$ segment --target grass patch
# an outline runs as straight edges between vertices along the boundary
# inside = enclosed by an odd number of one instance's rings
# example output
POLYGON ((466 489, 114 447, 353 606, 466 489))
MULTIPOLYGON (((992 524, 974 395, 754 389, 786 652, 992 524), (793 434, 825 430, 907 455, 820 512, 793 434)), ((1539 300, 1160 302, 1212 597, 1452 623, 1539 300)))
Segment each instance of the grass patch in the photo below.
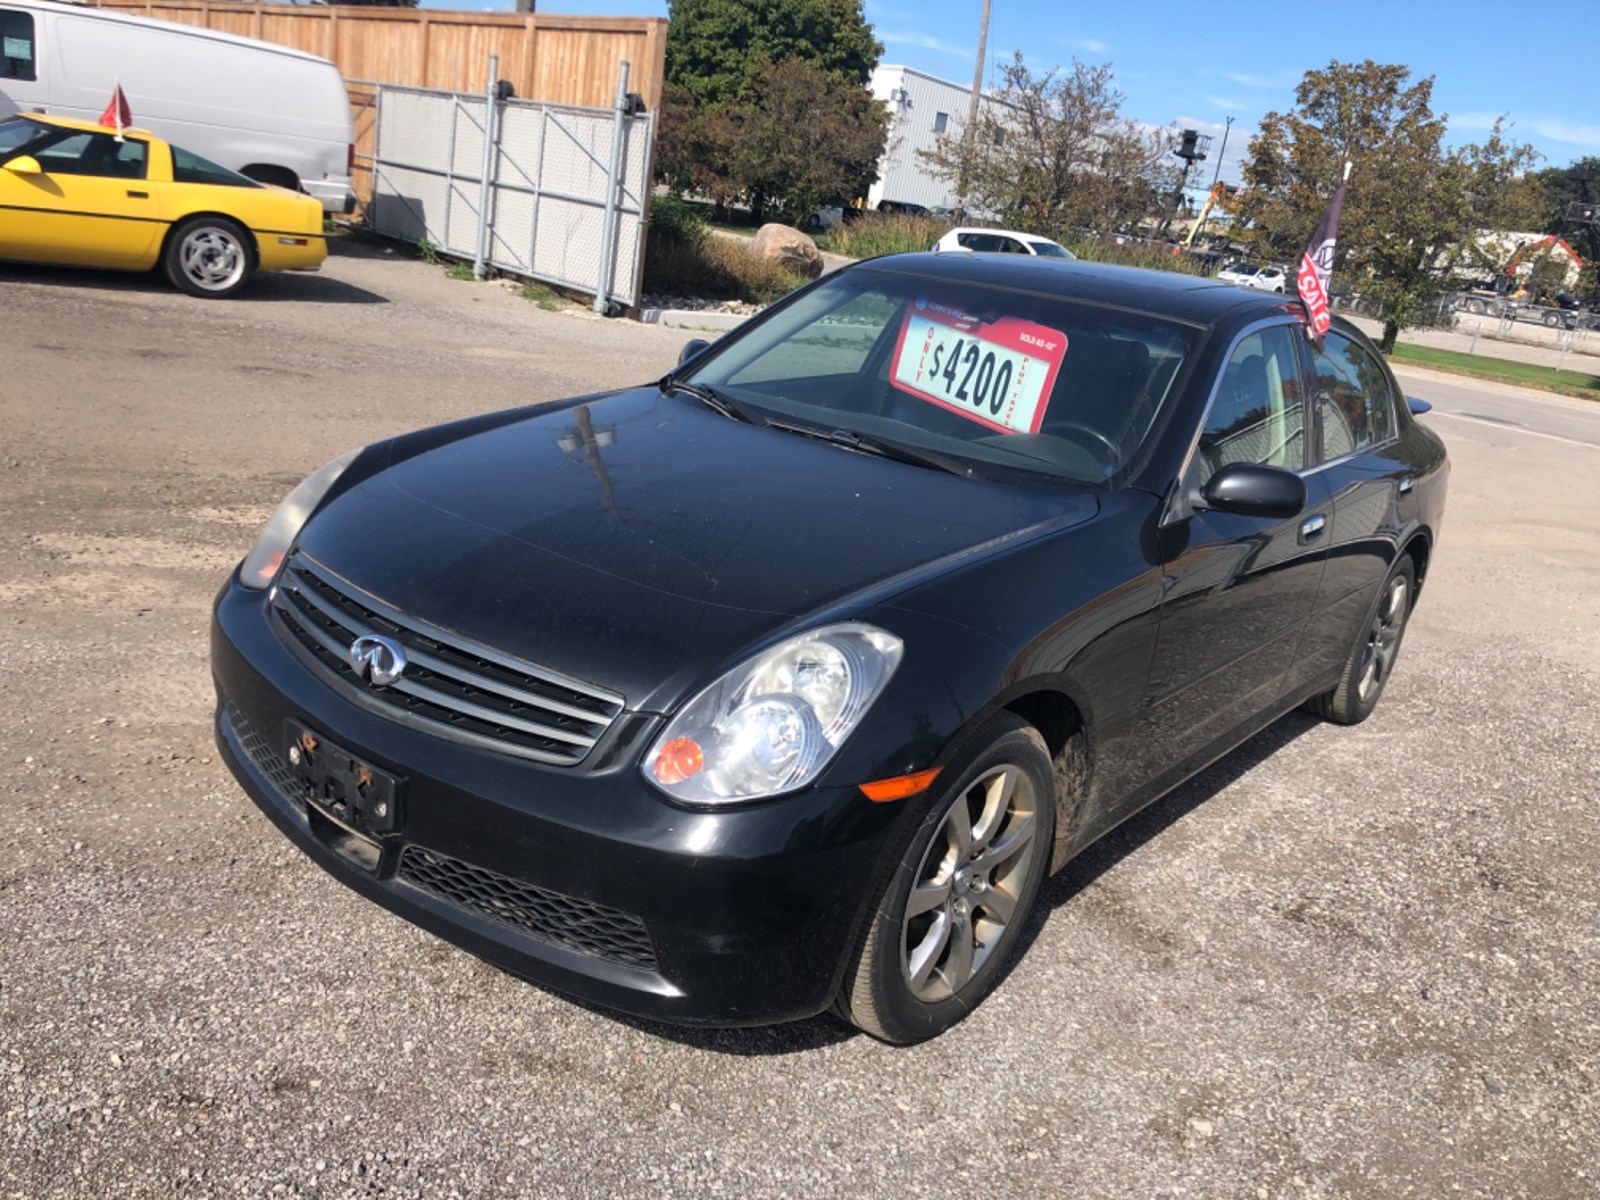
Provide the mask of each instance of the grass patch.
POLYGON ((953 227, 949 222, 936 218, 894 214, 889 215, 868 213, 855 220, 823 231, 813 237, 819 248, 831 253, 859 259, 889 254, 927 252, 944 233, 953 227))
POLYGON ((549 312, 561 311, 562 305, 560 295, 546 284, 535 282, 528 282, 519 287, 518 294, 525 300, 535 303, 542 310, 549 312))
POLYGON ((1600 402, 1600 377, 1584 372, 1560 370, 1535 364, 1409 344, 1398 344, 1390 356, 1391 361, 1416 365, 1467 376, 1517 384, 1600 402))
POLYGON ((446 273, 447 278, 454 280, 469 281, 475 278, 472 264, 461 262, 453 263, 446 273))
POLYGON ((738 300, 758 304, 769 303, 808 281, 753 253, 745 240, 708 236, 704 207, 670 197, 658 197, 652 206, 644 270, 644 291, 654 294, 722 300, 738 300))
MULTIPOLYGON (((673 202, 694 211, 698 223, 706 227, 750 235, 754 233, 763 222, 758 222, 748 210, 727 207, 720 216, 714 205, 708 202, 675 198, 673 202)), ((653 222, 662 197, 654 197, 651 204, 653 222)))

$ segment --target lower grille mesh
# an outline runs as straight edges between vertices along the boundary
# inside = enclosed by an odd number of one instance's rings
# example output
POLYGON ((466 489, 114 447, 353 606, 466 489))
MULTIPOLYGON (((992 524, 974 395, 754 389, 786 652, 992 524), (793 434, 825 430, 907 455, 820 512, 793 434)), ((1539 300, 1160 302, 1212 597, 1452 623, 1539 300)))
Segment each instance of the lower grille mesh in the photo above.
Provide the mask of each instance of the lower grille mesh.
POLYGON ((287 765, 237 708, 229 704, 225 711, 225 718, 234 737, 254 767, 286 798, 296 798, 298 791, 295 780, 287 765))
POLYGON ((437 853, 416 845, 407 848, 400 861, 399 878, 441 899, 546 942, 639 969, 655 970, 657 961, 643 921, 627 913, 549 891, 437 853))

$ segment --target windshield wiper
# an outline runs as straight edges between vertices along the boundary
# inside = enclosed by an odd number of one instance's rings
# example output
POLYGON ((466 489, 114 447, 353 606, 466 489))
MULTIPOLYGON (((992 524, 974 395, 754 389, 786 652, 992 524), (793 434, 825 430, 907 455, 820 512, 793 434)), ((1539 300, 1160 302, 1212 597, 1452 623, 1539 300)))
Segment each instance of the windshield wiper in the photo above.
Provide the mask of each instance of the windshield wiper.
POLYGON ((674 378, 669 374, 660 381, 659 386, 664 395, 679 392, 692 396, 707 407, 729 418, 760 426, 768 425, 768 421, 758 410, 709 385, 692 383, 674 378))
POLYGON ((768 422, 772 427, 830 443, 844 448, 901 462, 939 470, 965 478, 973 478, 977 475, 969 463, 934 450, 874 434, 869 435, 847 428, 828 429, 784 422, 768 422))

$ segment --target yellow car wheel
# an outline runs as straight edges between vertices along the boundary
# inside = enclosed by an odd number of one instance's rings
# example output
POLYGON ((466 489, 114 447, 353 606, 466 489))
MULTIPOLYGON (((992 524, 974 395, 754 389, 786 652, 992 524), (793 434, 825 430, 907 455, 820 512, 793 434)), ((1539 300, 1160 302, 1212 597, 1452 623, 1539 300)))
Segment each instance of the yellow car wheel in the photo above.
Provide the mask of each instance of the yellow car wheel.
POLYGON ((236 294, 248 281, 254 270, 255 256, 251 236, 236 222, 220 216, 202 216, 185 221, 172 232, 164 256, 164 269, 169 280, 177 287, 190 294, 206 298, 225 298, 236 294))

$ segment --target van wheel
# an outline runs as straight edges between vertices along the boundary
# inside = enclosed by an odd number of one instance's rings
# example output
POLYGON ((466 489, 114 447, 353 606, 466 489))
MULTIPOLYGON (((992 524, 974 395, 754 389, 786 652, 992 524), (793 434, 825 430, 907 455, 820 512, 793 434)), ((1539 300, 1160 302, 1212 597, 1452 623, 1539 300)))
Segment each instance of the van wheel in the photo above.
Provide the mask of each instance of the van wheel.
POLYGON ((248 233, 234 221, 224 217, 208 216, 190 219, 173 231, 164 255, 164 270, 169 280, 178 288, 192 295, 208 298, 225 298, 236 294, 248 281, 254 270, 253 247, 248 233))

